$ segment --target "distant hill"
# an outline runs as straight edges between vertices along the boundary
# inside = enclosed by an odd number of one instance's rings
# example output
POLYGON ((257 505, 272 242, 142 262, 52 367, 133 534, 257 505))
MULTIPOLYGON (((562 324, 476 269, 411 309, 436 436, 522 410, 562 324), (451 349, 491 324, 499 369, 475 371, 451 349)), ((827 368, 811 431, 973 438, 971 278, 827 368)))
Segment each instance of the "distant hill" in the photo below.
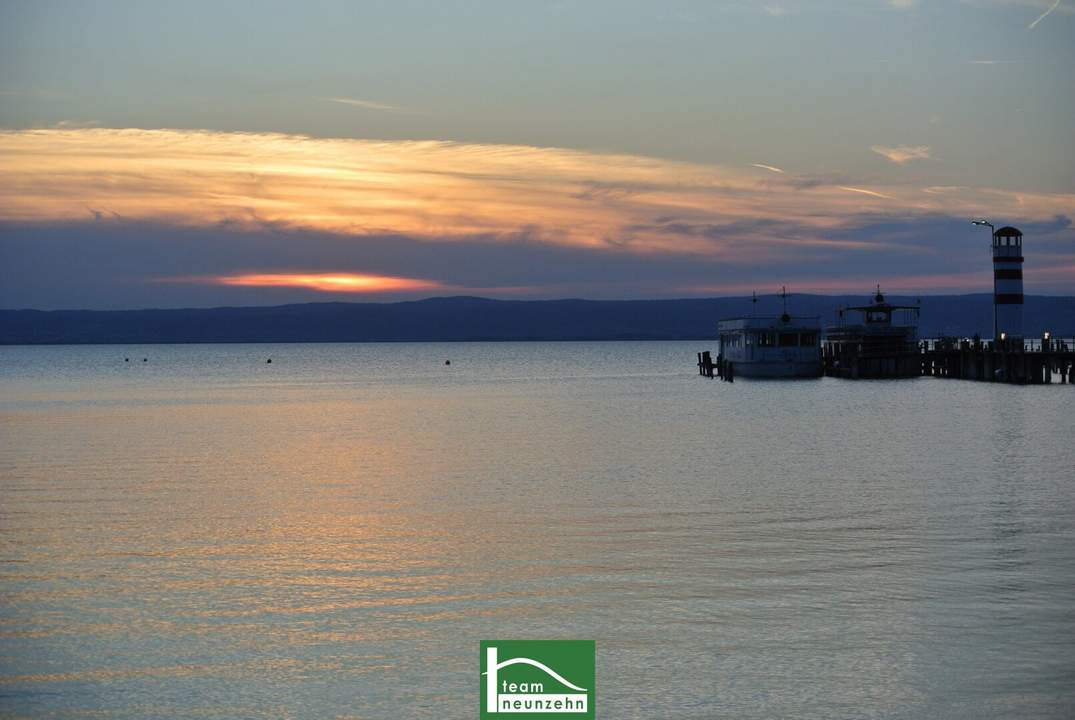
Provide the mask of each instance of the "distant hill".
MULTIPOLYGON (((633 340, 713 339, 718 319, 751 314, 751 298, 612 301, 565 300, 543 301, 509 301, 467 297, 449 297, 397 303, 320 303, 262 307, 226 307, 206 309, 156 309, 113 311, 74 311, 0 310, 0 344, 90 344, 271 342, 475 341, 482 340, 633 340)), ((921 297, 920 335, 992 336, 992 297, 988 294, 921 297)), ((1029 338, 1049 329, 1055 336, 1075 336, 1075 297, 1028 296, 1024 310, 1025 333, 1029 338)), ((837 307, 867 303, 865 296, 795 295, 789 299, 789 309, 796 315, 820 315, 823 324, 832 324, 837 307)), ((759 314, 780 313, 780 298, 760 297, 756 309, 759 314)), ((913 305, 919 298, 890 295, 889 302, 913 305)))

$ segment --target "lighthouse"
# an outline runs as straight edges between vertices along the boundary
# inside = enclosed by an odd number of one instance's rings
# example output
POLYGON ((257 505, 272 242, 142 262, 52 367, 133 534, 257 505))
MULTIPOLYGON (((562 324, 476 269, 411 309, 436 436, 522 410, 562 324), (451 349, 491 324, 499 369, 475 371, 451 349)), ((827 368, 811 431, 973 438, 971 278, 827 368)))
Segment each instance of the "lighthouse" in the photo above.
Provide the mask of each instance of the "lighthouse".
POLYGON ((1024 260, 1022 250, 1022 231, 1010 226, 1006 226, 994 231, 992 247, 994 274, 994 290, 995 338, 1015 339, 1023 337, 1022 314, 1024 301, 1022 264, 1024 260))

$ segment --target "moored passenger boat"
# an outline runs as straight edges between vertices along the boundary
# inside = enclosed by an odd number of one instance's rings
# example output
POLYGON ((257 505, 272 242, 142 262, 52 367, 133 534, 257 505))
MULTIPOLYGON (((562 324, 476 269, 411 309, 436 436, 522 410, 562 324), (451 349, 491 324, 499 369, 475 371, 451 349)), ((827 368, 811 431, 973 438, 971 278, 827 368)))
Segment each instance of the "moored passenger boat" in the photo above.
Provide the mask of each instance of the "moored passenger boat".
POLYGON ((779 316, 756 316, 726 319, 719 322, 720 362, 731 364, 734 375, 758 378, 814 378, 822 375, 820 344, 820 323, 818 317, 794 317, 785 312, 779 316))
POLYGON ((921 375, 921 359, 917 342, 917 324, 920 307, 916 306, 901 306, 888 303, 879 288, 870 305, 847 307, 839 312, 839 324, 826 328, 823 354, 826 374, 850 379, 867 378, 909 378, 921 375))

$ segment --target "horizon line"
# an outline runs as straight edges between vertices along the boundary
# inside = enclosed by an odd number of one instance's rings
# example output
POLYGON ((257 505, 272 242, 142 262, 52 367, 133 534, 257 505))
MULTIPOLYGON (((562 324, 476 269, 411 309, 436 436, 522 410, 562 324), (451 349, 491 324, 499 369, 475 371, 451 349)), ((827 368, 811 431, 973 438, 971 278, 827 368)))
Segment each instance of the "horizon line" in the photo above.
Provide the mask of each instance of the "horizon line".
MULTIPOLYGON (((579 297, 541 298, 525 299, 507 299, 473 295, 439 295, 410 299, 388 300, 319 300, 264 304, 156 307, 104 308, 64 308, 44 309, 32 307, 0 307, 0 312, 165 312, 243 309, 268 309, 288 307, 323 305, 395 305, 448 300, 473 300, 502 303, 533 303, 578 302, 596 303, 677 302, 691 302, 713 300, 752 300, 753 295, 716 295, 691 297, 599 299, 579 297)), ((903 297, 922 298, 987 296, 992 295, 992 291, 984 290, 977 292, 921 293, 885 292, 886 297, 903 297)), ((863 296, 872 297, 876 290, 859 293, 840 293, 836 294, 812 292, 787 293, 788 297, 842 298, 863 296)), ((1024 297, 1065 298, 1075 298, 1075 294, 1024 293, 1024 297)), ((781 298, 780 292, 757 294, 757 298, 781 298)))

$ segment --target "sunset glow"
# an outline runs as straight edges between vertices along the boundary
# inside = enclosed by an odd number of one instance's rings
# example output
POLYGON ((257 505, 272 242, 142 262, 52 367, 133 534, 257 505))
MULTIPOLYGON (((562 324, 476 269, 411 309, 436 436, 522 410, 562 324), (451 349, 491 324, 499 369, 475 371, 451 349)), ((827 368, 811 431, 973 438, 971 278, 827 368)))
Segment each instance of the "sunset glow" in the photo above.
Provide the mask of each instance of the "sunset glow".
POLYGON ((964 720, 1073 716, 1075 504, 1071 429, 1075 424, 1075 0, 401 0, 0 0, 0 525, 1 717, 348 718, 937 717, 964 720))
POLYGON ((780 288, 868 291, 878 283, 935 293, 992 292, 988 236, 968 218, 1018 227, 1027 235, 1026 292, 1069 295, 1075 287, 1071 256, 1075 235, 1075 96, 1068 91, 1075 54, 1075 5, 1051 0, 919 0, 633 3, 349 3, 331 0, 251 12, 245 4, 101 2, 5 4, 0 18, 0 250, 0 306, 57 309, 256 305, 336 299, 409 300, 432 293, 520 299, 643 299, 780 288))
POLYGON ((19 222, 150 221, 182 226, 314 231, 357 237, 397 233, 435 243, 477 238, 490 242, 526 242, 629 253, 665 253, 714 256, 728 262, 756 262, 779 256, 790 247, 833 246, 853 250, 871 246, 869 241, 833 237, 839 230, 855 227, 866 217, 1003 214, 1042 219, 1075 211, 1075 195, 1009 192, 986 188, 956 188, 946 192, 910 185, 860 187, 790 173, 759 175, 755 168, 690 163, 640 156, 521 146, 471 145, 438 141, 388 141, 323 139, 289 135, 163 130, 65 129, 0 132, 0 220, 19 222))
POLYGON ((444 287, 437 282, 416 279, 371 275, 325 273, 323 274, 253 274, 186 279, 180 281, 250 287, 285 287, 310 288, 326 292, 365 293, 373 293, 435 290, 444 287))

